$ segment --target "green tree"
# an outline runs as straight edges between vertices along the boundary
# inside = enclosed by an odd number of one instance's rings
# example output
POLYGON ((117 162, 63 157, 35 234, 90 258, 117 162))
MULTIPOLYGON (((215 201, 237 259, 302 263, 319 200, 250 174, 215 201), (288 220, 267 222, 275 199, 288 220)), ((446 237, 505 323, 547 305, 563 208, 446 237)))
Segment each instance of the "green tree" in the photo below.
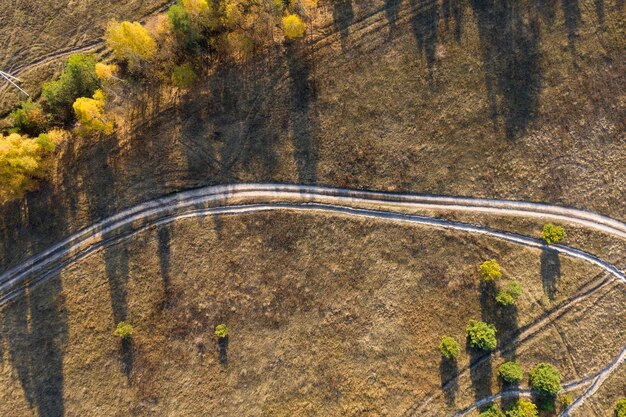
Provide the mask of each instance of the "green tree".
POLYGON ((146 29, 138 22, 128 22, 130 21, 119 22, 112 20, 108 24, 105 36, 106 45, 113 51, 115 58, 121 61, 126 61, 130 70, 134 70, 140 67, 142 61, 150 59, 156 51, 157 47, 155 40, 151 37, 146 29))
POLYGON ((122 321, 120 322, 119 322, 114 331, 114 335, 122 339, 126 339, 131 337, 134 333, 134 329, 132 325, 126 322, 122 321))
POLYGON ((539 363, 534 369, 530 371, 530 378, 531 388, 541 396, 554 397, 562 388, 560 380, 561 376, 558 370, 552 365, 545 363, 539 363))
POLYGON ((69 57, 63 71, 57 80, 43 84, 42 95, 44 102, 44 109, 53 115, 54 120, 67 125, 74 120, 74 115, 72 106, 76 99, 80 97, 91 97, 100 86, 100 82, 96 74, 95 65, 97 61, 97 57, 93 55, 76 54, 69 57))
POLYGON ((494 326, 485 322, 473 320, 470 319, 466 329, 471 348, 486 350, 491 350, 495 349, 497 345, 496 330, 494 326))
POLYGON ((439 349, 443 357, 449 359, 453 359, 459 356, 460 350, 460 346, 458 342, 454 338, 447 336, 443 336, 440 344, 439 349))
POLYGON ((506 306, 515 304, 517 298, 521 295, 522 291, 522 287, 518 282, 514 281, 509 281, 505 284, 504 288, 500 288, 496 294, 495 297, 496 302, 501 305, 506 306))
POLYGON ((38 135, 46 130, 49 122, 49 118, 44 112, 40 104, 32 102, 29 98, 27 101, 23 101, 19 108, 10 113, 10 117, 13 123, 13 126, 19 130, 22 133, 33 136, 38 135))
POLYGON ((215 327, 215 334, 219 339, 223 339, 227 337, 229 334, 229 330, 226 326, 225 324, 220 324, 215 327))
POLYGON ((623 398, 616 403, 614 407, 614 411, 615 417, 626 417, 626 398, 623 398))
POLYGON ((523 376, 523 370, 517 362, 513 361, 509 361, 502 364, 498 367, 498 374, 505 382, 514 384, 518 383, 522 380, 523 376))
POLYGON ((542 231, 541 235, 542 239, 546 241, 549 244, 557 243, 558 242, 565 238, 565 231, 563 227, 551 224, 545 224, 542 231))
POLYGON ((503 411, 495 403, 491 403, 493 404, 490 404, 488 408, 487 408, 479 414, 479 417, 505 417, 505 415, 503 411))
POLYGON ((500 266, 496 260, 487 260, 480 265, 479 269, 485 281, 493 281, 501 278, 502 276, 501 270, 500 266))
POLYGON ((529 401, 521 399, 517 401, 513 406, 513 407, 506 412, 506 417, 538 417, 538 413, 537 408, 535 404, 529 401))

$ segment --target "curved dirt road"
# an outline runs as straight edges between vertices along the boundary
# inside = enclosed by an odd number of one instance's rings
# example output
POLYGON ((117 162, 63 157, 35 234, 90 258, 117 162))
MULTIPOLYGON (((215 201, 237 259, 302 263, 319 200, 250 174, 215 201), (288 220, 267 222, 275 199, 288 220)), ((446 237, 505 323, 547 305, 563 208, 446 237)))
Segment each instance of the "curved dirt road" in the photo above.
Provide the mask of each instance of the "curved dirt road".
MULTIPOLYGON (((48 249, 30 258, 0 275, 0 306, 20 294, 23 289, 37 284, 74 262, 97 250, 127 238, 147 228, 172 222, 178 219, 216 215, 241 214, 271 211, 295 211, 318 212, 412 223, 485 235, 529 247, 552 251, 596 265, 621 282, 626 284, 626 276, 623 271, 604 260, 584 251, 563 245, 547 245, 539 239, 480 226, 409 213, 416 210, 443 211, 458 211, 489 215, 531 217, 577 224, 605 233, 615 238, 626 240, 626 224, 608 217, 581 210, 543 204, 492 199, 386 193, 316 186, 279 184, 239 184, 234 185, 210 186, 178 193, 147 202, 121 212, 72 235, 48 249)), ((595 376, 591 385, 572 405, 573 410, 591 396, 608 376, 624 359, 624 350, 619 357, 595 376)))

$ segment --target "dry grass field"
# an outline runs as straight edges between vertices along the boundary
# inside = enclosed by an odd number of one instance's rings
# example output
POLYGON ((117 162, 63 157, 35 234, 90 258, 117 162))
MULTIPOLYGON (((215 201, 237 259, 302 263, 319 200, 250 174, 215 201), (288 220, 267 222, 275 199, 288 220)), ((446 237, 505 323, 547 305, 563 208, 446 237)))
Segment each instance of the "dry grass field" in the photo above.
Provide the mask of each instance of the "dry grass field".
MULTIPOLYGON (((616 356, 626 341, 626 320, 622 307, 626 301, 626 288, 612 280, 594 290, 603 279, 596 267, 485 237, 381 221, 285 212, 185 220, 140 233, 133 238, 92 254, 1 311, 2 351, 0 415, 81 415, 344 416, 398 416, 434 396, 424 414, 440 416, 501 389, 493 373, 500 362, 514 358, 527 369, 544 360, 557 365, 567 383, 595 373, 616 356), (463 348, 456 370, 442 363, 436 346, 444 333, 464 341, 464 328, 470 317, 495 323, 501 349, 489 360, 467 372, 467 365, 479 356, 463 348), (505 277, 521 281, 525 290, 515 309, 500 309, 482 292, 477 264, 491 257, 499 258, 505 277), (137 327, 131 343, 122 343, 111 334, 116 322, 125 319, 137 327), (221 357, 211 327, 224 322, 232 330, 226 352, 221 357), (559 313, 546 323, 539 322, 551 311, 559 313), (450 380, 457 381, 443 393, 440 386, 450 380)), ((604 416, 623 388, 617 372, 580 416, 604 416)))

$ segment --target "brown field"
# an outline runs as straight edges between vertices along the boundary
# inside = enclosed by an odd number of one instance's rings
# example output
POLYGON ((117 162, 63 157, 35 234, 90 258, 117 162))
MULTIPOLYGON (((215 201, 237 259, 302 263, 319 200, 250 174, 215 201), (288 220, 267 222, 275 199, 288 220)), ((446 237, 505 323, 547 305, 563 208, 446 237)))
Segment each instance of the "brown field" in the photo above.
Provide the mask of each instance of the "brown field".
MULTIPOLYGON (((489 238, 388 222, 283 212, 184 220, 142 233, 79 261, 1 312, 3 326, 0 415, 35 414, 77 416, 87 415, 362 416, 398 416, 435 394, 426 412, 439 416, 457 408, 462 408, 501 388, 492 373, 500 362, 515 357, 527 370, 539 361, 554 362, 568 382, 596 373, 619 352, 626 341, 626 318, 621 307, 626 300, 626 288, 612 280, 567 307, 572 298, 599 284, 603 276, 597 268, 566 258, 546 259, 546 254, 489 238), (464 370, 475 354, 463 349, 456 371, 442 364, 436 346, 444 333, 464 341, 464 328, 469 318, 479 318, 496 323, 501 351, 469 373, 464 370), (501 310, 482 294, 477 266, 483 259, 498 257, 507 277, 522 281, 525 291, 515 309, 501 310), (226 358, 221 361, 211 327, 224 321, 231 330, 226 358), (116 322, 125 319, 137 327, 131 344, 122 344, 111 334, 116 322), (517 330, 526 331, 553 309, 562 312, 519 340, 517 330), (543 263, 557 261, 558 275, 547 273, 543 263), (457 375, 455 385, 443 394, 441 384, 457 375)), ((601 416, 620 388, 614 377, 597 396, 593 409, 579 416, 601 416)))

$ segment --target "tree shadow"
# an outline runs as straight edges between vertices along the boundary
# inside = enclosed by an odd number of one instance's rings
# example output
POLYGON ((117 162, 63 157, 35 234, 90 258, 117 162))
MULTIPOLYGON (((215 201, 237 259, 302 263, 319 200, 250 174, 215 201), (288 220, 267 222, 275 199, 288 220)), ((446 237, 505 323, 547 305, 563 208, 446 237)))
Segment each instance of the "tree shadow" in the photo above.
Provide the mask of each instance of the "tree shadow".
POLYGON ((446 31, 448 30, 451 22, 454 21, 454 37, 455 41, 460 42, 462 35, 462 29, 464 6, 464 0, 443 0, 441 12, 443 19, 446 31))
POLYGON ((471 4, 476 18, 483 58, 484 74, 488 100, 490 104, 494 127, 497 128, 498 118, 502 117, 506 137, 510 139, 523 135, 538 106, 538 98, 541 87, 540 49, 539 44, 540 39, 539 24, 534 16, 525 17, 520 9, 521 5, 513 0, 496 1, 484 0, 472 0, 471 4))
POLYGON ((396 25, 399 15, 400 7, 403 0, 385 0, 385 9, 386 17, 389 23, 390 29, 390 36, 396 29, 396 25))
POLYGON ((134 362, 134 355, 133 342, 131 338, 125 338, 121 340, 121 348, 120 355, 122 363, 122 370, 126 376, 129 381, 131 376, 134 362))
POLYGON ((410 5, 412 14, 411 21, 412 30, 416 41, 419 54, 424 54, 427 66, 429 78, 432 79, 435 60, 435 56, 437 36, 438 15, 437 2, 429 0, 410 0, 410 5))
POLYGON ((562 0, 562 5, 561 3, 565 21, 565 26, 567 34, 569 47, 572 53, 575 54, 576 50, 576 42, 578 35, 578 31, 581 20, 581 14, 578 0, 562 0))
POLYGON ((439 369, 441 386, 443 390, 446 403, 450 406, 454 404, 459 387, 458 382, 458 365, 456 359, 449 359, 442 356, 439 369))
POLYGON ((126 286, 127 286, 129 270, 129 258, 127 245, 124 241, 110 246, 106 246, 104 250, 104 255, 105 269, 109 286, 110 295, 113 317, 114 327, 121 321, 125 321, 127 317, 126 286))
POLYGON ((64 415, 63 386, 64 382, 63 369, 63 353, 67 340, 68 331, 67 318, 63 297, 60 295, 62 290, 60 277, 56 275, 45 282, 29 290, 22 296, 6 305, 2 317, 2 332, 8 343, 9 360, 17 375, 30 407, 35 408, 40 416, 60 417, 64 415))
POLYGON ((161 276, 163 283, 163 293, 164 301, 163 306, 166 307, 170 304, 171 293, 170 264, 171 251, 170 247, 171 241, 171 225, 161 225, 158 229, 158 252, 161 276))
POLYGON ((561 274, 560 260, 558 252, 549 249, 542 251, 540 259, 540 269, 542 280, 542 284, 544 292, 548 297, 550 301, 553 301, 557 292, 558 282, 560 278, 561 274))
POLYGON ((474 393, 474 397, 476 401, 489 396, 492 395, 491 379, 493 371, 492 366, 492 362, 490 352, 486 352, 482 350, 478 350, 470 347, 468 339, 466 348, 470 355, 470 379, 474 393))
POLYGON ((311 114, 310 106, 316 95, 315 85, 311 75, 311 59, 306 52, 306 45, 295 41, 287 47, 287 60, 291 85, 291 102, 290 125, 292 132, 294 144, 294 153, 298 174, 299 183, 315 183, 317 179, 318 148, 315 136, 317 124, 317 118, 311 114))
POLYGON ((226 366, 228 363, 228 353, 229 337, 227 336, 222 338, 218 338, 218 343, 217 348, 218 346, 219 361, 221 365, 226 366))
POLYGON ((333 25, 340 34, 342 50, 345 50, 349 33, 349 29, 354 20, 354 13, 352 0, 335 0, 333 3, 333 25))

